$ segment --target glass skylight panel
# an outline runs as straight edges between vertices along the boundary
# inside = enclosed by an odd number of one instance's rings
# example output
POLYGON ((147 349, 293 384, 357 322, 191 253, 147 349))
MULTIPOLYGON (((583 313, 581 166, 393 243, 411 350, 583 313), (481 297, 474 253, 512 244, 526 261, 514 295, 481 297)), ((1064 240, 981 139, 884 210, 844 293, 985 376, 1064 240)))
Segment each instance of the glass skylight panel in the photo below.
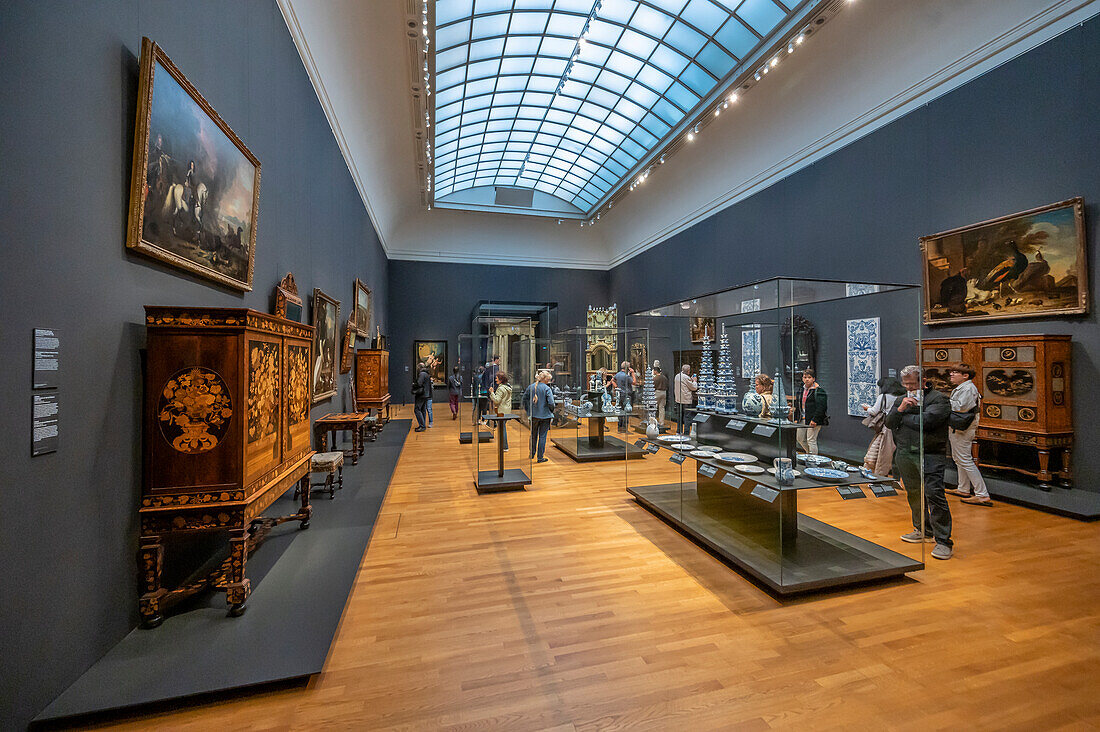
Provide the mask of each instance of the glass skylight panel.
POLYGON ((787 6, 775 0, 435 0, 433 104, 434 184, 436 197, 482 185, 518 185, 544 191, 586 211, 624 179, 708 96, 790 16, 787 6), (577 41, 587 27, 584 44, 577 41))

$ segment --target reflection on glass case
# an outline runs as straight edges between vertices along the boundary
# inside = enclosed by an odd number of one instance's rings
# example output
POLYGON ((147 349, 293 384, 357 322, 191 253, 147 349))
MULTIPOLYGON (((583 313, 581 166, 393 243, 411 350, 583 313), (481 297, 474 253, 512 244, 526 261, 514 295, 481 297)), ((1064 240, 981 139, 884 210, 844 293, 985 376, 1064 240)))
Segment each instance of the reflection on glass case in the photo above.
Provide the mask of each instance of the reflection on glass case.
POLYGON ((594 327, 579 327, 553 334, 549 351, 555 355, 553 385, 557 404, 550 440, 553 446, 577 462, 585 462, 642 458, 646 454, 632 443, 638 436, 644 434, 649 417, 657 408, 648 355, 648 334, 644 328, 594 327))
POLYGON ((913 360, 912 342, 920 337, 920 291, 916 286, 785 279, 773 279, 632 314, 626 318, 626 327, 647 329, 649 358, 669 365, 667 402, 660 433, 643 435, 638 446, 650 456, 644 461, 626 461, 626 488, 636 501, 778 594, 796 593, 892 577, 923 568, 924 544, 902 542, 898 535, 926 531, 921 444, 905 448, 906 464, 917 468, 908 493, 888 468, 864 460, 874 432, 849 413, 850 402, 869 396, 873 403, 879 377, 893 376, 913 360), (867 337, 867 320, 874 318, 874 338, 867 337), (714 332, 698 328, 698 322, 714 322, 714 332))

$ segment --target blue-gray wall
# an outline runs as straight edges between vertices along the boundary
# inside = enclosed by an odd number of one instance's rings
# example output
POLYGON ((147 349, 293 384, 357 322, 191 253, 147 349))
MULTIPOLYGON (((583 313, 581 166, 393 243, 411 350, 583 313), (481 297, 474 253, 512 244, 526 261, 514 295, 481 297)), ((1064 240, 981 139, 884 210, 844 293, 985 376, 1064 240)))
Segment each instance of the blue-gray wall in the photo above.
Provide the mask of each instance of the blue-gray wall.
MULTIPOLYGON (((607 272, 573 269, 434 263, 392 259, 390 263, 389 312, 393 313, 396 326, 389 331, 391 395, 395 404, 412 402, 410 391, 414 340, 448 340, 448 370, 457 363, 459 334, 470 333, 472 312, 480 301, 489 300, 505 302, 558 302, 557 329, 562 329, 585 324, 587 306, 608 306, 609 276, 607 272)), ((436 389, 435 402, 447 402, 446 389, 436 389)))
MULTIPOLYGON (((391 330, 386 315, 387 263, 282 17, 272 0, 113 1, 92 3, 28 0, 2 3, 0 15, 0 239, 5 251, 0 277, 5 368, 1 369, 0 454, 5 473, 0 500, 6 517, 0 536, 0 588, 0 730, 21 727, 136 624, 136 509, 141 471, 139 402, 142 392, 139 353, 144 341, 143 304, 247 306, 267 312, 272 287, 290 270, 306 296, 317 286, 342 302, 341 316, 346 315, 356 276, 374 288, 376 308, 384 332, 391 330), (242 296, 124 251, 140 51, 142 35, 157 41, 263 163, 253 291, 242 296), (57 328, 62 336, 60 450, 31 459, 31 336, 33 327, 57 328)), ((328 401, 314 408, 314 416, 341 405, 328 401)))
MULTIPOLYGON (((1098 280, 1097 221, 1100 216, 1100 131, 1095 118, 1100 105, 1100 19, 1094 19, 986 74, 743 201, 724 210, 611 270, 611 297, 627 313, 774 276, 920 283, 918 237, 1080 195, 1085 198, 1090 280, 1094 291, 1098 280)), ((923 337, 1067 332, 1074 337, 1074 400, 1077 448, 1074 457, 1077 487, 1099 491, 1100 453, 1087 447, 1100 443, 1100 424, 1090 418, 1091 384, 1097 384, 1100 343, 1095 304, 1087 317, 1037 319, 923 328, 923 337)), ((843 416, 844 361, 830 368, 833 421, 854 419, 843 416)), ((882 312, 883 330, 891 329, 891 318, 913 331, 913 312, 882 312)), ((842 322, 817 323, 819 331, 840 338, 842 322)), ((842 360, 844 349, 823 345, 842 360)))

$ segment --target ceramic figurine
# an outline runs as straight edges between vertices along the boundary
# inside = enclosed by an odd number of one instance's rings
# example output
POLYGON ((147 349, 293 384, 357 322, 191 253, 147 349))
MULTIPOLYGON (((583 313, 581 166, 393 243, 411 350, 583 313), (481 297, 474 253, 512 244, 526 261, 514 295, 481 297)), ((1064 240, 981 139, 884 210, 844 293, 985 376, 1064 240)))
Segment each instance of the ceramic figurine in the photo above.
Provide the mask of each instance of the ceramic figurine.
POLYGON ((606 413, 612 411, 612 396, 605 391, 602 396, 601 401, 601 411, 606 413))
POLYGON ((647 438, 652 439, 658 438, 660 434, 659 427, 655 417, 650 417, 647 424, 645 433, 647 438))

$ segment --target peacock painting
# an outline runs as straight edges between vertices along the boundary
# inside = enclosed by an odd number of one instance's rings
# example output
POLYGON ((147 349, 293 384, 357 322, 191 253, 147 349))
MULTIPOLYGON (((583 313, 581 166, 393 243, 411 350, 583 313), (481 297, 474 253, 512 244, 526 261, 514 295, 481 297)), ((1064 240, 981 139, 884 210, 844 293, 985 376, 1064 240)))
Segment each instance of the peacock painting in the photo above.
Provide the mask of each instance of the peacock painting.
POLYGON ((1084 314, 1087 310, 1087 290, 1082 198, 1063 202, 922 238, 921 246, 924 257, 925 323, 930 324, 989 319, 1003 319, 1063 314, 1084 314))

